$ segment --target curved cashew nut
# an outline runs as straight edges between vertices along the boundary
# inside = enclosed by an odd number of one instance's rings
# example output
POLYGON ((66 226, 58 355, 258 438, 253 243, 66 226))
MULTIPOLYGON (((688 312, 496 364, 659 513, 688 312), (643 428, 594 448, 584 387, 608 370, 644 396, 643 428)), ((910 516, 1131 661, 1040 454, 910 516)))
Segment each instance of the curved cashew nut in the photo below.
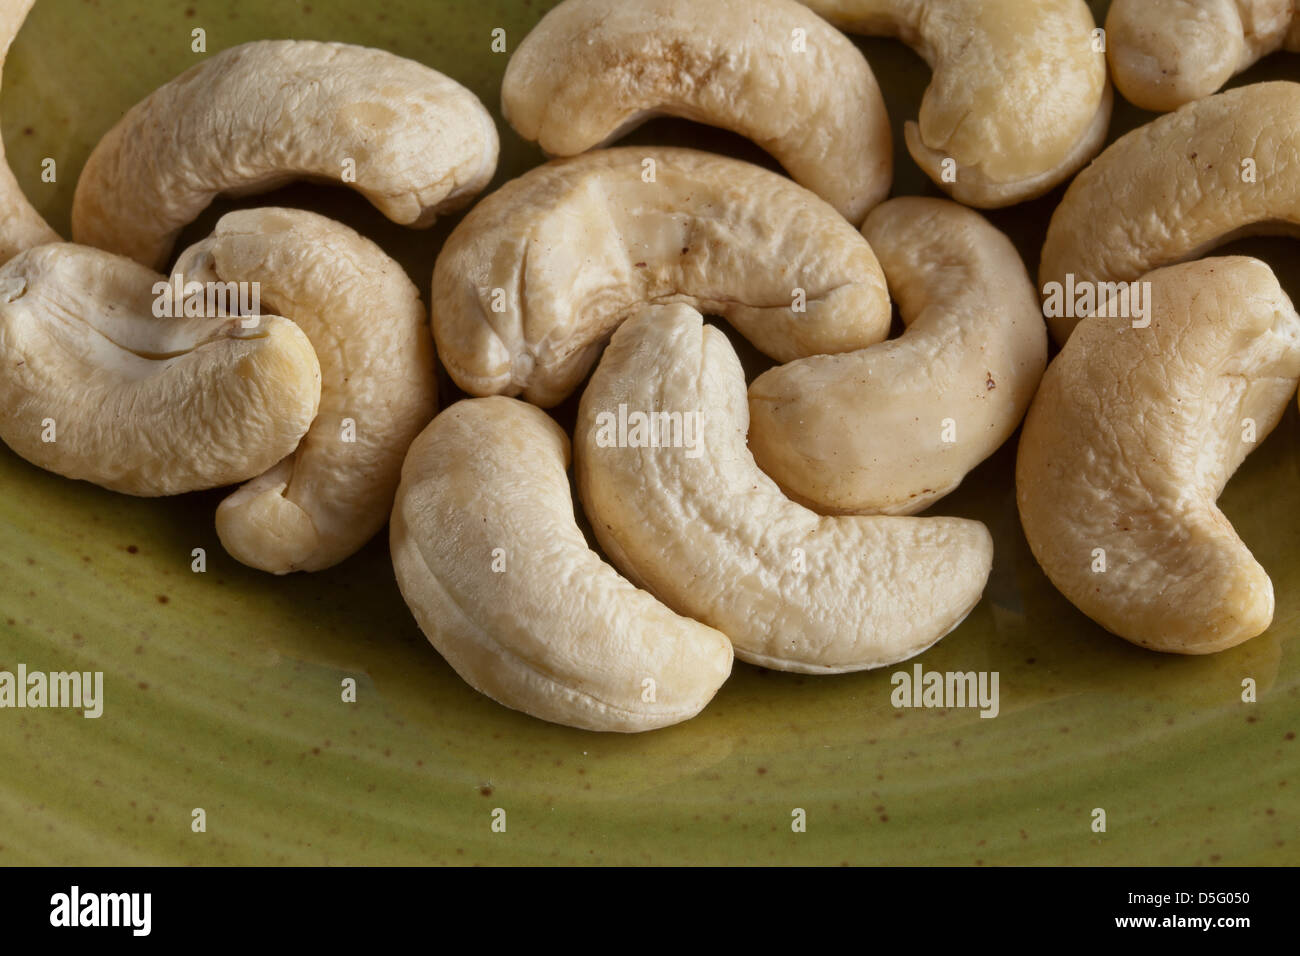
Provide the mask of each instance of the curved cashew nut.
POLYGON ((438 214, 464 205, 487 184, 495 169, 499 141, 490 114, 469 90, 430 68, 383 51, 337 43, 288 40, 251 42, 220 52, 175 78, 134 106, 102 139, 88 159, 73 196, 72 227, 76 241, 120 253, 157 268, 164 266, 178 233, 220 194, 245 195, 272 189, 299 178, 349 183, 392 221, 418 228, 430 226, 438 214))
POLYGON ((163 277, 127 259, 86 247, 60 243, 27 249, 0 269, 0 437, 18 454, 39 467, 136 496, 162 496, 225 485, 257 475, 293 450, 316 414, 320 395, 320 368, 309 340, 290 320, 265 315, 250 329, 239 319, 161 319, 153 317, 155 286, 163 277))
POLYGON ((364 545, 387 521, 407 447, 435 413, 436 398, 433 347, 419 293, 403 271, 379 247, 342 224, 313 213, 293 209, 257 208, 225 215, 211 236, 182 253, 175 270, 188 281, 256 284, 263 307, 294 320, 310 338, 321 364, 322 380, 319 412, 295 452, 226 498, 217 509, 216 525, 224 547, 242 563, 274 573, 320 570, 340 562, 364 545))
POLYGON ((746 446, 748 419, 743 369, 726 336, 687 305, 647 308, 616 331, 582 398, 576 430, 578 490, 598 539, 617 567, 679 612, 716 627, 732 640, 738 658, 766 667, 808 673, 836 673, 882 666, 918 654, 955 628, 978 602, 991 568, 992 540, 982 523, 957 518, 823 517, 787 499, 755 463, 746 446))
POLYGON ((864 57, 847 38, 793 0, 674 0, 566 0, 546 14, 511 57, 502 85, 503 115, 520 134, 554 156, 571 156, 610 142, 655 115, 674 115, 728 129, 750 138, 776 158, 795 180, 821 196, 855 224, 889 193, 892 177, 892 139, 887 112, 878 85, 864 57))
POLYGON ((792 498, 825 513, 913 514, 955 489, 967 473, 1003 444, 1023 418, 1046 364, 1047 336, 1036 291, 1012 242, 977 213, 948 200, 908 197, 889 200, 870 213, 862 231, 878 255, 907 329, 900 338, 855 352, 806 358, 773 368, 757 377, 749 388, 750 448, 760 467, 792 498))
POLYGON ((1034 555, 1056 587, 1092 620, 1133 643, 1159 651, 1201 655, 1234 646, 1266 630, 1275 608, 1271 581, 1214 503, 1229 478, 1250 451, 1276 425, 1300 380, 1300 318, 1267 266, 1255 259, 1228 256, 1169 267, 1148 274, 1154 307, 1150 327, 1134 329, 1126 319, 1091 317, 1081 322, 1047 372, 1024 424, 1017 464, 1017 497, 1023 528, 1034 555))
POLYGON ((1126 99, 1143 109, 1164 112, 1217 92, 1231 77, 1278 49, 1300 50, 1300 21, 1295 0, 1114 0, 1107 15, 1108 58, 1116 86, 1126 99))
POLYGON ((815 195, 780 175, 737 160, 693 150, 670 148, 622 148, 590 152, 535 168, 478 203, 450 235, 437 260, 433 274, 432 316, 439 354, 452 378, 470 394, 520 394, 542 407, 557 404, 579 385, 614 328, 647 302, 685 302, 728 319, 758 348, 779 361, 862 348, 887 336, 891 312, 885 280, 871 248, 853 226, 815 195))
POLYGON ((1195 101, 1119 138, 1073 181, 1052 217, 1042 252, 1039 276, 1046 300, 1045 311, 1053 336, 1062 344, 1087 309, 1086 291, 1099 305, 1109 292, 1101 283, 1132 282, 1155 268, 1195 257, 1230 239, 1253 233, 1293 232, 1300 221, 1300 83, 1272 82, 1246 86, 1195 101))
MULTIPOLYGON (((0 266, 25 249, 40 245, 59 242, 60 238, 48 225, 27 199, 12 172, 5 157, 3 143, 0 139, 0 266)), ((0 6, 0 73, 10 47, 35 0, 9 0, 0 6)))
POLYGON ((583 729, 627 732, 648 730, 690 719, 706 705, 731 672, 732 650, 729 641, 715 630, 673 613, 650 595, 631 585, 589 548, 576 523, 568 478, 569 442, 562 430, 538 408, 503 396, 461 401, 441 413, 416 439, 407 456, 392 517, 391 550, 400 589, 425 635, 467 683, 506 706, 551 721, 583 729))
POLYGON ((913 158, 940 188, 962 203, 983 208, 1003 207, 1040 196, 1076 172, 1103 146, 1113 102, 1103 53, 1093 47, 1094 22, 1085 1, 1076 0, 800 0, 821 16, 850 33, 896 36, 917 51, 934 70, 922 101, 918 121, 905 124, 905 140, 913 158))

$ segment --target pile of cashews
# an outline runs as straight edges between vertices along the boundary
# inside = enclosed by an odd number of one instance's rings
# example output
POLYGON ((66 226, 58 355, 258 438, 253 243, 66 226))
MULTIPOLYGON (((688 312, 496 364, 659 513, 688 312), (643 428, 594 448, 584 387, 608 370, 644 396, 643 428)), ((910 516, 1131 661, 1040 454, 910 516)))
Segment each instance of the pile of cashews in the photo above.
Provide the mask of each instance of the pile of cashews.
MULTIPOLYGON (((91 152, 76 187, 69 244, 46 225, 0 162, 0 440, 38 467, 131 495, 154 496, 239 484, 215 512, 221 543, 240 562, 276 574, 327 569, 356 552, 388 522, 396 581, 422 631, 466 682, 505 706, 590 731, 644 731, 698 715, 741 660, 766 668, 821 675, 883 667, 917 655, 955 629, 980 601, 993 563, 993 538, 979 521, 921 515, 1021 428, 1015 489, 1027 543, 1055 587, 1103 627, 1145 648, 1182 653, 1213 653, 1263 632, 1273 618, 1273 584, 1214 503, 1238 464, 1277 424, 1300 383, 1300 319, 1267 264, 1246 257, 1198 258, 1229 237, 1300 226, 1300 83, 1272 82, 1214 91, 1264 53, 1300 46, 1296 6, 1276 0, 1115 1, 1108 44, 1081 0, 563 0, 511 53, 500 95, 508 124, 553 157, 472 205, 439 251, 427 311, 415 285, 378 245, 339 223, 306 211, 258 206, 223 216, 210 236, 173 256, 177 236, 215 197, 267 191, 295 178, 345 182, 395 222, 418 229, 474 201, 495 173, 499 138, 490 114, 470 91, 430 68, 376 49, 295 39, 246 43, 210 57, 132 107, 91 152), (950 198, 890 198, 893 149, 886 106, 867 60, 842 31, 898 37, 927 59, 934 76, 905 135, 910 156, 950 198), (694 149, 607 145, 659 113, 722 127, 754 140, 789 174, 694 149), (976 211, 1034 199, 1069 181, 1049 226, 1036 289, 1012 242, 976 211), (1102 148, 1110 122, 1112 74, 1121 94, 1150 109, 1178 108, 1102 148), (719 315, 776 364, 748 384, 735 348, 704 315, 719 315), (436 360, 469 397, 437 413, 436 360), (582 391, 572 438, 546 411, 582 391), (604 557, 578 524, 568 472, 572 456, 578 497, 604 557), (257 304, 211 294, 248 284, 260 290, 257 304), (889 340, 893 304, 906 330, 889 340), (1048 367, 1048 326, 1061 350, 1048 367), (160 289, 177 308, 158 316, 160 289)), ((0 11, 0 44, 6 52, 33 0, 0 11)))

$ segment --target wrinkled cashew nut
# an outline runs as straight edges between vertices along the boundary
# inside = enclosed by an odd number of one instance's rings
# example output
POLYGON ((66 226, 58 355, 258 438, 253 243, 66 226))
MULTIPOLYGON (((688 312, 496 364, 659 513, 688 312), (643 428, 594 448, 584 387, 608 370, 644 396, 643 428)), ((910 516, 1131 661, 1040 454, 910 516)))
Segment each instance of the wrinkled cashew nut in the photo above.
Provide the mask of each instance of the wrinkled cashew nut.
POLYGON ((989 532, 980 522, 948 517, 823 517, 787 499, 757 465, 746 447, 748 412, 743 368, 725 335, 687 305, 648 307, 617 330, 582 396, 576 430, 578 491, 597 537, 615 565, 673 609, 714 627, 731 638, 737 657, 765 667, 808 673, 839 673, 888 665, 920 653, 955 628, 978 603, 990 571, 993 547, 989 532))
POLYGON ((292 319, 309 336, 320 362, 322 378, 319 412, 295 452, 226 498, 217 509, 216 526, 224 547, 242 563, 274 573, 321 570, 346 559, 379 531, 389 516, 406 448, 435 413, 436 398, 433 347, 419 293, 400 267, 376 245, 342 224, 316 214, 293 209, 259 208, 224 215, 211 236, 182 253, 175 270, 187 282, 256 283, 263 308, 292 319))
POLYGON ((589 548, 575 520, 568 477, 569 440, 543 411, 515 399, 493 397, 461 401, 445 410, 416 439, 407 456, 392 517, 391 550, 400 590, 427 638, 470 685, 508 707, 551 721, 583 729, 627 732, 649 730, 690 719, 706 705, 731 672, 732 650, 727 638, 711 628, 673 613, 649 594, 633 586, 589 548))
POLYGON ((932 68, 933 76, 922 101, 918 121, 905 124, 905 140, 912 157, 941 189, 964 204, 985 208, 1003 207, 1040 196, 1075 173, 1103 146, 1113 103, 1104 54, 1093 46, 1094 21, 1084 0, 801 0, 815 12, 850 33, 895 36, 916 50, 932 68))
POLYGON ((472 394, 521 394, 536 405, 557 405, 579 385, 614 328, 647 303, 684 302, 727 319, 761 351, 783 362, 810 355, 848 351, 877 343, 889 333, 890 307, 884 276, 866 239, 828 204, 787 178, 747 163, 695 150, 631 147, 596 151, 537 167, 484 199, 457 225, 438 257, 433 274, 432 315, 439 355, 455 383, 472 394))
POLYGON ((1108 58, 1116 87, 1124 97, 1142 109, 1164 112, 1215 93, 1231 78, 1265 56, 1280 49, 1300 51, 1300 9, 1293 0, 1114 0, 1107 15, 1108 58))
POLYGON ((655 115, 673 115, 732 130, 751 139, 777 159, 795 180, 816 193, 856 224, 889 193, 892 177, 892 139, 887 112, 876 80, 863 56, 847 38, 793 0, 664 0, 566 0, 546 14, 511 57, 502 85, 503 113, 515 130, 553 156, 572 156, 611 142, 655 115))
MULTIPOLYGON (((60 241, 60 237, 52 230, 26 197, 14 176, 5 157, 3 142, 0 140, 0 266, 7 262, 20 252, 31 247, 60 241)), ((8 0, 0 6, 0 73, 10 47, 35 0, 8 0)))
POLYGON ((771 369, 756 378, 749 388, 750 448, 760 467, 793 499, 824 513, 913 514, 955 489, 967 473, 1004 443, 1022 419, 1046 365, 1047 337, 1036 291, 1012 242, 977 213, 947 200, 906 197, 884 203, 871 212, 862 230, 879 258, 907 329, 900 338, 851 353, 806 358, 771 369))
MULTIPOLYGON (((1158 267, 1198 257, 1219 244, 1246 234, 1294 233, 1300 222, 1300 83, 1272 82, 1244 86, 1191 103, 1119 138, 1074 180, 1052 216, 1042 253, 1039 277, 1044 295, 1065 290, 1061 305, 1070 305, 1069 290, 1085 283, 1102 302, 1100 283, 1131 282, 1158 267)), ((1056 340, 1062 344, 1081 317, 1076 309, 1050 309, 1047 321, 1056 340)))
POLYGON ((301 179, 350 184, 392 221, 419 228, 431 225, 437 214, 463 206, 487 184, 495 169, 499 141, 490 114, 469 90, 430 68, 383 51, 345 44, 287 40, 250 42, 218 53, 166 84, 130 109, 92 151, 78 182, 71 214, 75 241, 124 254, 154 268, 164 267, 178 233, 219 195, 248 195, 301 179))
POLYGON ((267 469, 294 449, 317 413, 321 384, 320 366, 307 336, 285 317, 263 316, 249 329, 241 319, 155 318, 155 285, 165 278, 129 260, 88 247, 59 243, 27 249, 0 269, 0 438, 19 455, 41 468, 128 494, 146 496, 170 495, 243 481, 267 469))
POLYGON ((1033 553, 1051 581, 1072 603, 1103 627, 1137 645, 1160 651, 1202 655, 1234 646, 1266 630, 1273 616, 1274 600, 1271 581, 1215 503, 1231 474, 1278 422, 1300 380, 1300 318, 1265 263, 1244 257, 1225 257, 1172 266, 1149 273, 1153 308, 1150 328, 1135 328, 1124 318, 1091 317, 1081 322, 1048 370, 1026 418, 1017 461, 1017 498, 1024 530, 1033 553), (1243 422, 1255 426, 1247 437, 1243 422))

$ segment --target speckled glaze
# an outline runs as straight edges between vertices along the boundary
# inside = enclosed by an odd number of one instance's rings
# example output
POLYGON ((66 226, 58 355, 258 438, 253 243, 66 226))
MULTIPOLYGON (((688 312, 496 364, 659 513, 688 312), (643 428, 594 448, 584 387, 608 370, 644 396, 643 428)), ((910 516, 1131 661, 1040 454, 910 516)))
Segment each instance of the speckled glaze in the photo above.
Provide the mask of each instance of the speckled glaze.
MULTIPOLYGON (((1014 510, 1014 439, 932 510, 984 520, 997 545, 986 597, 961 627, 918 660, 928 670, 998 670, 1002 713, 984 720, 973 710, 894 709, 889 674, 904 668, 821 679, 765 672, 742 664, 700 718, 644 736, 600 735, 553 726, 500 707, 466 686, 423 639, 397 591, 384 537, 329 572, 277 578, 242 567, 222 551, 211 522, 221 491, 153 501, 132 499, 39 471, 0 447, 0 669, 103 670, 106 701, 98 721, 67 710, 0 710, 0 864, 277 863, 611 863, 1296 864, 1300 794, 1300 425, 1294 407, 1228 486, 1221 505, 1275 582, 1278 612, 1268 633, 1215 657, 1181 659, 1145 652, 1101 631, 1054 591, 1029 554, 1014 510), (207 573, 191 572, 192 548, 207 549, 207 573), (1240 701, 1244 677, 1258 682, 1258 703, 1240 701), (357 703, 341 702, 341 681, 356 679, 357 703), (791 832, 793 809, 807 810, 807 833, 791 832), (191 832, 193 808, 206 810, 207 833, 191 832), (507 810, 507 832, 491 832, 493 809, 507 810), (1096 807, 1107 810, 1107 833, 1089 828, 1096 807)), ((209 52, 255 38, 292 36, 376 45, 427 63, 469 85, 495 112, 505 55, 490 52, 491 29, 503 27, 512 46, 550 4, 485 0, 398 0, 380 5, 274 0, 39 0, 6 65, 0 108, 11 163, 33 204, 64 234, 76 174, 97 137, 133 102, 192 63, 190 30, 205 27, 209 52), (42 157, 57 159, 58 182, 40 182, 42 157)), ((422 234, 396 227, 346 191, 298 185, 259 199, 215 203, 177 246, 205 236, 224 210, 263 202, 303 206, 343 219, 398 257, 426 296, 436 250, 457 216, 422 234)), ((922 62, 896 42, 859 41, 879 78, 895 124, 899 194, 936 194, 902 148, 901 119, 914 114, 927 77, 922 62)), ((755 146, 718 131, 666 119, 647 125, 624 142, 694 145, 773 165, 755 146)), ((1031 274, 1057 192, 989 217, 1017 241, 1031 274)), ((1259 238, 1226 247, 1270 260, 1293 298, 1300 298, 1300 246, 1259 238)), ((541 160, 503 124, 500 183, 541 160)), ((1300 77, 1300 57, 1270 58, 1232 82, 1300 77)), ((1119 103, 1111 138, 1150 117, 1119 103)), ((737 339, 751 375, 765 362, 737 339)), ((577 398, 555 411, 571 427, 577 398)))

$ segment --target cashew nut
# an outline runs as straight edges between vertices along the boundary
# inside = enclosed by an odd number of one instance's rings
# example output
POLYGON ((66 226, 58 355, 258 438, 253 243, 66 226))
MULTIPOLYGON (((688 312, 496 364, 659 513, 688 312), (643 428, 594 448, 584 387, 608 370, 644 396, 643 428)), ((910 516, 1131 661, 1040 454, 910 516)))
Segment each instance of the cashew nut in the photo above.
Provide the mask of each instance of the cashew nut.
POLYGON ((1300 17, 1295 0, 1114 0, 1107 15, 1108 58, 1116 86, 1127 100, 1144 109, 1164 112, 1217 92, 1233 75, 1240 73, 1264 56, 1281 49, 1300 51, 1300 17))
POLYGON ((264 315, 248 329, 242 319, 154 318, 154 287, 163 277, 127 259, 83 246, 59 243, 36 247, 18 254, 0 269, 0 439, 29 462, 70 478, 83 479, 113 490, 141 496, 169 495, 242 481, 270 467, 294 449, 316 415, 320 394, 320 368, 308 337, 286 318, 264 315))
POLYGON ((968 472, 1004 443, 1024 415, 1046 364, 1047 337, 1036 291, 1013 244, 979 214, 947 200, 908 197, 891 200, 873 209, 862 230, 879 257, 907 329, 900 338, 851 353, 802 359, 765 371, 749 386, 750 448, 760 467, 792 498, 825 513, 915 513, 956 488, 968 472))
POLYGON ((495 169, 498 141, 493 120, 472 92, 430 68, 383 51, 337 43, 284 40, 246 43, 221 52, 180 75, 135 105, 103 138, 88 159, 76 188, 71 223, 75 240, 129 256, 156 269, 164 265, 178 233, 220 194, 245 195, 272 189, 299 178, 350 184, 394 222, 419 228, 431 225, 437 214, 463 206, 487 184, 495 169))
POLYGON ((1168 267, 1148 274, 1153 307, 1149 328, 1134 328, 1128 319, 1093 316, 1082 321, 1047 371, 1025 421, 1017 464, 1017 496, 1022 524, 1031 549, 1054 585, 1079 609, 1107 629, 1136 644, 1156 650, 1189 654, 1211 653, 1240 643, 1266 630, 1274 610, 1272 583, 1215 503, 1227 481, 1249 452, 1277 423, 1300 381, 1300 319, 1266 264, 1246 257, 1225 257, 1168 267))
MULTIPOLYGON (((61 241, 59 237, 48 225, 27 199, 12 172, 5 157, 3 142, 0 139, 0 266, 23 250, 34 246, 61 241)), ((35 0, 6 0, 0 7, 0 72, 10 47, 35 0)))
POLYGON ((685 302, 728 319, 759 349, 782 362, 810 355, 848 351, 876 343, 887 335, 891 313, 885 281, 871 248, 854 227, 817 196, 780 175, 737 160, 693 150, 670 148, 620 148, 590 152, 535 168, 479 202, 452 232, 438 258, 433 275, 432 316, 438 351, 451 377, 470 394, 521 394, 536 405, 554 406, 574 390, 594 363, 610 332, 647 302, 685 302))
MULTIPOLYGON (((1109 291, 1099 284, 1134 281, 1152 269, 1199 256, 1221 243, 1246 234, 1293 232, 1300 221, 1300 83, 1270 82, 1241 87, 1191 103, 1119 138, 1073 181, 1051 219, 1042 254, 1039 277, 1043 290, 1064 291, 1062 305, 1071 304, 1070 290, 1085 288, 1101 303, 1109 291)), ((1048 309, 1048 324, 1057 341, 1063 343, 1081 317, 1081 309, 1048 309)))
POLYGON ((820 195, 855 224, 889 193, 892 176, 892 136, 881 92, 864 57, 846 37, 793 0, 567 0, 545 15, 511 57, 502 85, 503 115, 520 134, 552 155, 571 156, 614 140, 655 115, 673 115, 729 129, 750 138, 774 156, 798 182, 820 195))
POLYGON ((823 517, 787 499, 755 463, 746 446, 748 411, 743 369, 726 336, 687 305, 648 307, 617 330, 582 396, 576 429, 578 490, 597 537, 614 564, 673 609, 719 629, 730 638, 740 659, 771 668, 809 673, 836 673, 883 666, 917 654, 955 628, 978 602, 991 568, 992 540, 982 523, 958 518, 823 517))
POLYGON ((466 682, 504 705, 546 720, 591 730, 644 731, 690 719, 706 705, 731 672, 732 650, 729 641, 715 630, 673 613, 650 595, 630 584, 590 549, 576 523, 568 478, 569 442, 562 430, 540 409, 507 397, 463 400, 444 411, 418 436, 407 455, 392 517, 391 549, 399 587, 425 635, 466 682))
POLYGON ((342 224, 316 214, 293 209, 257 208, 225 215, 211 236, 181 254, 175 270, 188 281, 257 283, 263 307, 292 319, 308 334, 321 364, 321 408, 296 451, 225 499, 217 509, 215 524, 224 547, 241 562, 276 574, 323 569, 344 560, 371 538, 387 522, 407 446, 433 416, 436 404, 433 346, 419 293, 403 271, 379 247, 342 224))
POLYGON ((918 121, 905 124, 905 140, 912 157, 939 187, 964 204, 985 208, 1006 206, 1040 196, 1076 172, 1103 146, 1113 102, 1104 55, 1094 44, 1095 23, 1084 0, 801 0, 814 11, 850 33, 896 36, 925 59, 934 73, 921 105, 918 121))

